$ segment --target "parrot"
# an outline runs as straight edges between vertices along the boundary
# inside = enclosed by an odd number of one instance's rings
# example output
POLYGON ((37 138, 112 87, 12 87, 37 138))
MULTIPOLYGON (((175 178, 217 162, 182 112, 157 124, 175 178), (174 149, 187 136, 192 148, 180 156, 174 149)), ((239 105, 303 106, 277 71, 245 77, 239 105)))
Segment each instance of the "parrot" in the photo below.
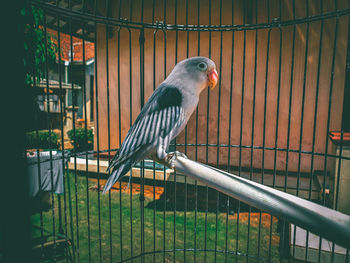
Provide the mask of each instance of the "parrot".
MULTIPOLYGON (((187 58, 181 61, 176 64, 171 72, 166 78, 154 91, 144 106, 128 132, 118 151, 110 162, 107 171, 111 173, 104 187, 103 193, 105 193, 132 168, 132 166, 146 158, 150 158, 157 162, 162 163, 174 161, 174 157, 182 154, 178 152, 167 153, 170 142, 184 129, 190 117, 198 105, 200 93, 209 86, 212 90, 218 82, 218 74, 215 63, 211 59, 204 57, 199 56, 187 58)), ((171 166, 173 169, 173 162, 171 166)))

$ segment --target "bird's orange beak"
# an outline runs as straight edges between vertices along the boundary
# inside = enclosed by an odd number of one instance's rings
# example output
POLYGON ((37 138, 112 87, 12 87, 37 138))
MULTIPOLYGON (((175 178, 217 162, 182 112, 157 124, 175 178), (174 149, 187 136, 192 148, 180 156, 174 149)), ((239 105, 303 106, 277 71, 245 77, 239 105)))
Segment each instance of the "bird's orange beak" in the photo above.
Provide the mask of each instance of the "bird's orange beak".
POLYGON ((212 70, 208 72, 208 86, 212 89, 214 89, 217 83, 218 79, 218 74, 216 70, 214 69, 212 69, 212 70))

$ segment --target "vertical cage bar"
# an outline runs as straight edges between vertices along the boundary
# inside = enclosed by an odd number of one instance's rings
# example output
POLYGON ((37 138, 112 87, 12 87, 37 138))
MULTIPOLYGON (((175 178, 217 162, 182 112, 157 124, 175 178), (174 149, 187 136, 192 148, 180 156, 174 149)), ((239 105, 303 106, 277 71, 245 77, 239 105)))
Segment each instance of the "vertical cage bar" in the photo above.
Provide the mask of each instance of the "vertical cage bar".
MULTIPOLYGON (((110 127, 110 97, 109 76, 109 37, 111 28, 109 24, 109 14, 111 10, 109 4, 110 4, 109 0, 106 0, 106 13, 107 21, 105 29, 106 31, 105 35, 106 49, 106 90, 107 112, 107 134, 108 140, 107 145, 108 143, 108 164, 110 163, 111 159, 111 149, 110 134, 111 136, 110 127)), ((108 205, 109 227, 109 238, 110 262, 112 262, 113 256, 112 247, 113 249, 112 242, 112 220, 111 199, 111 188, 108 192, 108 205)), ((108 176, 110 176, 110 172, 108 169, 108 176)))
MULTIPOLYGON (((98 43, 97 28, 97 22, 95 22, 94 27, 95 43, 94 47, 95 63, 95 93, 96 97, 95 104, 96 126, 95 124, 96 130, 96 140, 97 162, 97 185, 98 189, 97 193, 98 201, 98 222, 99 244, 99 262, 102 262, 103 257, 102 252, 101 228, 101 210, 100 203, 101 199, 100 194, 100 146, 99 137, 100 133, 99 128, 99 113, 98 92, 98 56, 97 47, 98 43)), ((95 14, 96 16, 97 8, 97 2, 96 0, 95 7, 95 14)))
MULTIPOLYGON (((154 203, 153 212, 153 251, 156 251, 156 202, 155 198, 156 184, 155 173, 156 175, 156 168, 155 161, 153 161, 153 205, 154 203)), ((153 31, 153 91, 155 91, 156 87, 156 36, 158 29, 157 29, 153 31)), ((152 23, 154 22, 155 4, 155 0, 153 0, 152 19, 152 23)), ((153 262, 156 262, 156 255, 157 254, 153 253, 153 262)))
MULTIPOLYGON (((315 154, 316 136, 317 122, 318 102, 319 90, 321 62, 322 55, 323 35, 324 20, 321 20, 320 31, 319 47, 318 58, 318 62, 316 86, 315 101, 314 113, 313 124, 314 122, 312 141, 311 161, 310 168, 311 177, 310 179, 309 188, 312 188, 314 171, 313 172, 314 166, 314 158, 315 154)), ((320 14, 323 14, 323 2, 324 1, 320 0, 320 14)), ((308 251, 306 247, 306 249, 306 254, 308 251)))
MULTIPOLYGON (((163 251, 164 249, 163 256, 163 262, 165 262, 165 258, 166 242, 166 219, 167 195, 167 191, 166 172, 166 168, 164 165, 163 171, 164 191, 164 203, 163 222, 163 251)), ((166 78, 166 66, 167 62, 166 57, 167 52, 166 45, 167 41, 166 40, 166 32, 164 29, 164 24, 162 24, 162 32, 164 36, 164 79, 166 78)), ((166 18, 166 10, 164 6, 164 21, 166 18)), ((165 5, 165 0, 164 3, 165 5)))
MULTIPOLYGON (((63 97, 62 78, 61 73, 62 75, 61 68, 62 60, 61 56, 61 52, 58 52, 58 70, 59 80, 60 102, 60 121, 61 123, 60 128, 61 132, 62 156, 63 181, 64 186, 65 184, 66 178, 66 174, 69 171, 65 169, 65 156, 64 135, 64 131, 63 126, 64 120, 63 115, 64 117, 64 110, 63 97)), ((64 193, 63 199, 64 213, 64 226, 65 224, 64 234, 67 242, 68 240, 67 218, 67 209, 66 192, 66 188, 65 185, 63 189, 64 193)), ((58 50, 61 50, 61 45, 60 20, 60 16, 56 14, 57 26, 57 40, 58 50)), ((66 251, 66 262, 68 262, 68 248, 66 251)))
MULTIPOLYGON (((278 30, 279 36, 279 51, 278 74, 277 95, 276 116, 275 140, 274 147, 273 171, 273 178, 272 187, 275 188, 276 184, 276 176, 277 170, 276 172, 277 158, 278 141, 279 125, 279 119, 280 103, 280 99, 281 77, 281 66, 282 58, 283 34, 282 30, 279 26, 278 30)), ((271 259, 272 240, 273 222, 273 217, 271 214, 270 216, 269 243, 268 256, 268 260, 270 263, 271 259)), ((281 2, 280 0, 280 19, 281 17, 281 2)))
MULTIPOLYGON (((230 66, 230 96, 229 105, 228 138, 228 146, 229 144, 228 153, 228 158, 227 171, 230 172, 231 162, 231 148, 232 120, 232 114, 233 94, 234 72, 234 55, 235 35, 235 31, 232 31, 232 44, 230 66)), ((228 257, 228 240, 229 222, 230 202, 230 198, 231 197, 227 196, 226 204, 227 204, 226 210, 226 214, 225 239, 225 263, 227 263, 228 257)), ((234 25, 234 1, 232 1, 231 4, 231 9, 232 15, 231 20, 231 24, 234 25)))
MULTIPOLYGON (((79 222, 78 201, 77 178, 77 149, 76 140, 74 140, 73 150, 74 160, 74 185, 75 207, 75 217, 76 223, 75 221, 76 229, 76 245, 77 259, 79 263, 80 261, 80 247, 79 226, 79 222)), ((74 56, 73 42, 72 21, 72 17, 70 17, 69 20, 69 25, 70 53, 69 66, 71 77, 71 81, 72 107, 72 113, 73 131, 73 135, 75 139, 76 137, 76 130, 75 121, 76 123, 75 114, 75 100, 76 96, 74 86, 73 70, 74 56)), ((71 198, 69 202, 72 202, 71 198)))
MULTIPOLYGON (((129 89, 130 95, 129 102, 130 108, 129 125, 131 128, 133 121, 133 105, 132 100, 133 96, 132 83, 133 85, 132 78, 132 38, 131 31, 129 31, 129 81, 130 85, 129 89)), ((130 233, 131 237, 130 240, 131 254, 131 258, 133 258, 133 245, 134 247, 133 240, 133 189, 133 185, 132 180, 133 182, 133 177, 132 168, 130 171, 129 185, 130 189, 130 233)), ((130 10, 130 21, 132 18, 132 2, 129 4, 131 5, 130 10)), ((133 262, 133 259, 130 261, 133 262)))
MULTIPOLYGON (((246 31, 243 31, 243 44, 242 65, 242 78, 241 95, 241 99, 240 120, 239 141, 239 157, 238 164, 239 168, 238 171, 238 175, 241 176, 242 166, 242 148, 243 126, 244 104, 245 85, 245 81, 246 53, 246 31)), ((239 250, 238 246, 239 244, 238 240, 239 238, 239 212, 238 210, 237 223, 237 230, 236 251, 236 263, 237 261, 237 254, 239 250)), ((244 12, 243 15, 243 24, 247 23, 246 22, 246 2, 244 2, 243 5, 244 12)), ((249 239, 249 235, 247 235, 247 247, 248 245, 249 239)), ((248 251, 247 253, 247 260, 248 258, 248 251)))
MULTIPOLYGON (((263 139, 262 146, 262 169, 261 167, 262 175, 261 184, 264 184, 265 166, 265 160, 266 138, 266 115, 268 87, 269 65, 270 48, 271 32, 272 28, 268 28, 267 41, 267 47, 265 70, 265 75, 264 96, 264 105, 263 130, 262 141, 263 139)), ((261 230, 262 216, 262 212, 260 209, 259 213, 259 217, 258 238, 258 247, 257 256, 259 262, 260 256, 260 252, 261 230)), ((269 20, 269 16, 268 14, 268 18, 269 20)), ((268 7, 269 9, 269 4, 268 7)))
MULTIPOLYGON (((141 262, 144 262, 145 258, 144 259, 145 245, 145 231, 144 204, 145 199, 144 196, 144 186, 145 182, 144 177, 144 161, 142 161, 140 170, 141 176, 140 202, 141 208, 141 254, 142 252, 141 262)), ((144 30, 141 30, 143 38, 140 38, 140 49, 142 49, 142 53, 140 50, 140 73, 141 77, 140 81, 141 97, 141 107, 141 111, 144 105, 144 45, 145 41, 144 30)), ((141 23, 143 23, 144 19, 144 0, 142 0, 141 3, 141 23)))
POLYGON ((71 190, 70 177, 69 168, 68 170, 68 165, 66 165, 67 177, 68 198, 69 212, 70 222, 70 226, 72 246, 74 250, 73 251, 73 259, 75 263, 76 261, 76 249, 77 249, 75 245, 74 238, 74 232, 73 223, 74 225, 73 218, 73 214, 72 199, 71 190))
MULTIPOLYGON (((337 38, 339 25, 339 20, 337 16, 335 19, 335 29, 333 46, 331 71, 330 82, 329 98, 328 105, 327 126, 326 131, 325 152, 324 165, 323 177, 322 194, 322 199, 323 205, 326 205, 326 177, 328 173, 327 170, 328 161, 327 163, 328 155, 329 138, 330 126, 331 113, 332 105, 333 88, 334 78, 334 72, 335 62, 337 42, 337 38)), ((333 263, 334 259, 334 254, 335 244, 333 241, 332 243, 331 262, 333 263)), ((319 261, 321 257, 322 239, 322 238, 320 238, 319 247, 319 261)), ((337 1, 335 1, 335 9, 337 9, 337 1)))
MULTIPOLYGON (((290 135, 291 125, 292 105, 293 87, 294 67, 295 49, 296 29, 296 25, 293 25, 293 37, 292 44, 293 42, 292 49, 292 57, 291 66, 290 83, 289 104, 288 117, 287 146, 286 158, 285 173, 286 171, 285 178, 285 190, 287 190, 287 180, 289 172, 289 165, 290 135)), ((293 19, 295 20, 296 16, 295 11, 295 0, 293 0, 293 19)), ((295 234, 294 236, 293 251, 295 250, 295 234)), ((294 224, 294 235, 296 232, 296 227, 294 224)), ((294 253, 293 255, 293 262, 294 260, 294 253)))
MULTIPOLYGON (((119 149, 122 142, 121 141, 121 124, 122 126, 121 119, 121 101, 120 80, 120 33, 121 27, 118 27, 117 32, 117 82, 118 104, 118 129, 119 147, 119 149)), ((122 198, 122 180, 120 180, 119 183, 119 218, 120 222, 119 228, 120 240, 119 238, 120 246, 120 260, 123 260, 123 216, 122 209, 123 211, 122 198)), ((120 16, 121 2, 120 0, 119 11, 119 18, 120 16)), ((131 171, 130 173, 130 179, 131 177, 131 171)))
MULTIPOLYGON (((86 30, 85 29, 86 21, 82 21, 82 33, 83 37, 82 38, 83 66, 83 73, 84 71, 83 78, 83 103, 85 119, 84 121, 85 129, 85 138, 84 138, 87 145, 88 145, 88 138, 87 133, 88 135, 87 122, 87 106, 86 95, 87 97, 86 88, 86 60, 85 55, 86 57, 85 40, 85 34, 86 30)), ((85 183, 86 187, 86 196, 87 218, 88 248, 88 262, 91 263, 91 237, 90 216, 90 206, 89 185, 89 177, 88 154, 88 150, 86 150, 85 155, 85 175, 86 179, 85 183)))
MULTIPOLYGON (((196 262, 197 258, 197 223, 198 203, 198 183, 196 179, 195 181, 195 190, 194 188, 195 194, 195 201, 194 222, 194 249, 193 262, 196 262)), ((198 131, 199 113, 199 109, 197 104, 196 113, 196 121, 195 142, 196 143, 195 150, 195 159, 197 162, 198 158, 198 131)), ((197 24, 199 27, 200 23, 200 0, 198 0, 197 3, 197 24)), ((198 57, 200 54, 200 31, 198 31, 197 53, 198 57)))
MULTIPOLYGON (((144 161, 141 161, 141 165, 140 172, 141 176, 140 191, 140 200, 141 222, 141 262, 144 262, 144 249, 145 239, 144 234, 145 236, 144 227, 144 161)), ((145 39, 144 34, 144 30, 142 29, 140 33, 139 44, 140 42, 140 83, 141 103, 140 107, 142 111, 142 109, 144 105, 144 45, 145 39)), ((141 16, 143 17, 143 0, 142 3, 142 9, 141 16)), ((142 20, 143 23, 143 18, 142 20)))
MULTIPOLYGON (((174 172, 174 225, 173 246, 173 261, 177 260, 176 259, 176 221, 177 199, 177 174, 175 170, 174 172)), ((186 262, 186 232, 187 200, 187 179, 185 176, 185 186, 184 217, 184 236, 183 243, 184 241, 184 246, 183 253, 184 251, 183 261, 186 262)), ((175 65, 177 64, 178 60, 178 31, 175 31, 175 65)), ((178 2, 179 1, 175 0, 174 17, 174 24, 177 25, 178 6, 178 2)), ((187 152, 187 125, 185 128, 185 155, 187 152)), ((186 0, 186 26, 188 23, 188 0, 186 0)), ((177 144, 176 139, 176 138, 173 139, 174 145, 174 150, 176 151, 177 144)), ((188 52, 188 42, 189 40, 187 35, 187 37, 187 54, 188 52)))
POLYGON ((48 48, 47 44, 48 40, 47 30, 47 26, 46 22, 47 18, 46 12, 44 12, 43 17, 43 21, 45 44, 45 70, 46 84, 46 88, 47 96, 46 94, 47 106, 47 119, 49 135, 49 159, 50 165, 51 195, 51 204, 52 220, 53 242, 53 261, 56 262, 57 245, 56 242, 56 223, 55 208, 55 204, 54 199, 55 201, 54 193, 53 188, 54 190, 53 181, 53 162, 51 145, 52 129, 51 125, 50 124, 51 119, 50 114, 50 104, 49 79, 48 56, 48 48))
MULTIPOLYGON (((219 78, 218 89, 219 89, 218 96, 218 105, 217 126, 217 157, 216 163, 217 161, 217 167, 219 167, 220 146, 220 129, 221 101, 221 92, 222 86, 221 88, 222 77, 219 78)), ((216 263, 217 259, 218 236, 218 217, 219 209, 220 195, 219 191, 216 191, 216 210, 215 223, 216 229, 215 234, 214 251, 214 260, 216 263)), ((223 33, 221 30, 220 35, 220 54, 219 71, 221 75, 222 73, 222 60, 223 38, 223 33)), ((219 15, 219 24, 222 25, 222 0, 220 0, 219 15)))
MULTIPOLYGON (((254 166, 253 168, 254 147, 254 142, 255 120, 255 110, 256 96, 257 74, 257 58, 258 52, 257 54, 258 48, 258 31, 256 28, 255 33, 254 55, 254 63, 253 90, 252 108, 251 137, 251 141, 250 162, 250 169, 249 176, 250 180, 252 180, 253 172, 254 166)), ((247 237, 248 235, 247 248, 247 257, 246 259, 248 263, 249 257, 249 253, 250 243, 249 238, 250 240, 251 212, 251 208, 249 205, 248 220, 248 230, 247 237)), ((255 3, 255 20, 257 24, 258 22, 258 0, 256 0, 255 3)))
MULTIPOLYGON (((290 84, 289 100, 288 113, 288 118, 287 139, 287 146, 286 155, 285 176, 285 184, 284 188, 286 192, 287 190, 287 180, 289 172, 289 162, 290 142, 290 136, 291 124, 292 106, 293 86, 294 69, 295 49, 296 29, 296 25, 293 25, 292 49, 291 59, 291 63, 290 84)), ((295 0, 293 0, 293 19, 294 21, 296 17, 295 10, 295 0)), ((295 227, 294 225, 294 230, 292 231, 295 231, 295 227)), ((292 245, 295 246, 295 243, 292 245)))
MULTIPOLYGON (((307 58, 308 60, 308 56, 309 28, 309 22, 307 22, 306 27, 306 40, 305 45, 304 64, 303 85, 302 98, 300 127, 299 146, 298 160, 297 177, 296 195, 298 196, 299 194, 300 179, 301 165, 301 155, 303 143, 302 141, 303 137, 304 127, 304 119, 305 97, 306 87, 307 69, 308 63, 307 58)), ((307 261, 308 249, 309 236, 309 232, 307 230, 306 236, 305 257, 305 261, 307 261)), ((311 201, 312 191, 312 185, 309 185, 309 198, 311 201)), ((306 3, 306 11, 308 17, 309 15, 309 6, 307 1, 306 3)), ((293 245, 294 243, 295 245, 296 232, 296 228, 294 228, 294 232, 293 245)), ((294 245, 293 248, 293 262, 294 260, 295 250, 296 246, 294 245)))
MULTIPOLYGON (((177 198, 177 174, 175 170, 174 171, 174 195, 173 193, 174 199, 173 224, 173 262, 176 262, 176 220, 177 198)), ((175 31, 175 65, 176 65, 178 58, 178 31, 175 31)), ((186 245, 186 236, 185 238, 186 232, 186 212, 184 208, 184 248, 186 245)), ((174 19, 174 23, 176 26, 177 22, 177 0, 175 2, 174 19)), ((186 3, 185 17, 186 21, 186 25, 187 25, 188 17, 188 1, 186 0, 185 5, 186 3)), ((185 155, 187 151, 187 126, 186 124, 185 131, 185 155)), ((176 139, 176 138, 173 139, 174 145, 174 151, 176 151, 177 144, 176 139)), ((166 1, 164 1, 164 17, 166 14, 166 1)), ((186 52, 188 55, 188 33, 187 36, 187 47, 186 52)), ((186 260, 185 255, 185 249, 184 252, 184 261, 186 260)), ((185 198, 185 202, 184 206, 186 206, 186 201, 187 203, 186 197, 185 198)), ((186 196, 186 188, 185 186, 185 196, 186 196)), ((186 178, 185 176, 185 180, 186 182, 186 178)))
MULTIPOLYGON (((206 127, 206 164, 208 164, 209 160, 209 123, 210 117, 210 89, 206 89, 208 90, 207 97, 207 109, 206 114, 207 118, 206 127)), ((206 188, 206 200, 205 205, 206 203, 205 218, 205 225, 204 246, 204 262, 206 262, 207 256, 207 236, 208 216, 209 196, 209 189, 207 185, 206 188)), ((209 6, 208 23, 211 24, 211 8, 212 2, 213 1, 209 0, 209 6)), ((211 43, 212 33, 213 32, 209 31, 209 58, 211 58, 211 43)))

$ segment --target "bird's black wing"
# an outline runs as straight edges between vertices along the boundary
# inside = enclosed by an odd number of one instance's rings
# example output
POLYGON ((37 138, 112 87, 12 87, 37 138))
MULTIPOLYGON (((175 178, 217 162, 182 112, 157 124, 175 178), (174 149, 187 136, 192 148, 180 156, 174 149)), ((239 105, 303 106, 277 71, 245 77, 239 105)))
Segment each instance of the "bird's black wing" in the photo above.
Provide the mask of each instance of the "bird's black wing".
POLYGON ((164 85, 160 85, 155 91, 145 105, 139 115, 130 129, 121 146, 118 153, 114 157, 110 164, 109 169, 126 160, 134 157, 136 162, 139 157, 143 158, 143 152, 149 148, 163 143, 165 150, 168 146, 173 136, 177 134, 179 129, 185 121, 184 112, 182 105, 182 94, 176 87, 164 85))

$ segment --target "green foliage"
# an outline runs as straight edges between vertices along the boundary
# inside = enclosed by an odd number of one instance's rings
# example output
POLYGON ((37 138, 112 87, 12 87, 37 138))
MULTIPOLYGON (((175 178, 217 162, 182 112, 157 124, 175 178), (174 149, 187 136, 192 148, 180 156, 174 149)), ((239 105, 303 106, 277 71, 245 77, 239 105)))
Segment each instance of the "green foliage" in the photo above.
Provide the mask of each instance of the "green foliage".
POLYGON ((92 129, 88 129, 87 132, 87 134, 85 128, 75 128, 75 134, 73 129, 68 131, 67 134, 75 148, 76 151, 81 151, 92 150, 93 148, 93 134, 92 129))
POLYGON ((29 149, 56 149, 59 147, 58 136, 55 132, 51 131, 51 137, 48 130, 41 130, 37 132, 35 131, 30 132, 26 133, 26 148, 29 149))
POLYGON ((25 24, 24 29, 24 52, 25 55, 24 59, 24 63, 26 78, 26 84, 32 84, 34 77, 37 82, 44 78, 45 78, 45 70, 46 66, 52 65, 56 60, 56 55, 58 51, 57 45, 53 42, 52 38, 44 29, 44 21, 45 19, 43 11, 41 9, 31 5, 28 5, 20 11, 24 19, 25 24))

